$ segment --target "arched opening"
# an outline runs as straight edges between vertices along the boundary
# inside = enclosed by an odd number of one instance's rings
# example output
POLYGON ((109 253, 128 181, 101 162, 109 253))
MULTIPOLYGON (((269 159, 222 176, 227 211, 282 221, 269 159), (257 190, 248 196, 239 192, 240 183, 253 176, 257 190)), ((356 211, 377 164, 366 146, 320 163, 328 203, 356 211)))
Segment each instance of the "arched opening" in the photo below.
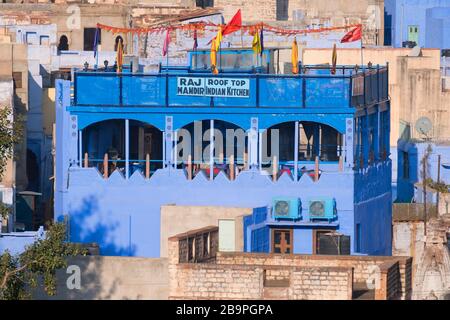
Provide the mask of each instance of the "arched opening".
POLYGON ((117 51, 119 42, 120 40, 122 43, 122 47, 124 44, 123 38, 120 35, 115 38, 115 42, 114 51, 117 51))
POLYGON ((212 175, 215 176, 221 171, 225 172, 233 179, 239 172, 248 168, 248 135, 243 129, 232 123, 220 120, 205 120, 194 122, 186 125, 177 131, 177 146, 176 150, 177 162, 177 166, 190 170, 189 165, 192 165, 192 172, 193 176, 203 170, 207 176, 211 176, 210 168, 212 167, 212 175), (211 143, 211 124, 213 127, 213 143, 211 143), (211 145, 213 145, 212 153, 213 157, 211 159, 211 145))
MULTIPOLYGON (((126 120, 120 119, 113 119, 100 122, 90 125, 83 130, 82 137, 82 166, 97 167, 102 174, 110 175, 113 171, 118 170, 124 174, 126 171, 127 150, 126 137, 126 120), (105 160, 109 164, 105 168, 105 160)), ((162 132, 153 126, 136 120, 129 120, 129 140, 128 144, 129 150, 128 157, 130 177, 136 171, 140 171, 147 176, 147 165, 149 170, 148 177, 158 169, 162 168, 162 132)))
POLYGON ((69 48, 68 39, 66 35, 62 35, 59 40, 58 47, 58 51, 65 51, 69 50, 69 48))
POLYGON ((261 169, 271 170, 269 174, 273 174, 274 170, 273 164, 276 160, 277 169, 279 174, 286 172, 294 176, 295 162, 297 160, 297 172, 298 176, 306 172, 311 174, 318 160, 323 164, 331 164, 330 168, 337 169, 337 165, 343 154, 343 135, 331 126, 315 122, 288 122, 275 125, 265 131, 262 136, 262 150, 261 169))

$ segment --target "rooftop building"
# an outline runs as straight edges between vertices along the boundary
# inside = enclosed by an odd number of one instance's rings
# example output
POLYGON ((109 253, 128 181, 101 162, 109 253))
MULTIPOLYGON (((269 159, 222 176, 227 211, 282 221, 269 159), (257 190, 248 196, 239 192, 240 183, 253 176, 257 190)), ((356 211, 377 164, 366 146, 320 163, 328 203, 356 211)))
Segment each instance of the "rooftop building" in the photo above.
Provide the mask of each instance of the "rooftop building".
MULTIPOLYGON (((269 206, 277 199, 292 201, 292 213, 276 222, 282 229, 294 225, 302 230, 302 237, 311 238, 315 229, 334 230, 350 237, 350 253, 389 255, 391 250, 391 162, 389 158, 389 108, 387 68, 380 66, 357 68, 353 66, 337 66, 335 70, 322 66, 299 66, 301 71, 298 75, 275 74, 273 70, 274 49, 267 48, 258 59, 251 50, 225 50, 218 55, 219 75, 212 75, 209 63, 209 52, 201 50, 189 53, 189 65, 182 67, 161 66, 160 72, 153 74, 134 72, 132 67, 119 73, 108 70, 77 70, 72 81, 58 81, 56 87, 56 168, 55 219, 69 221, 70 241, 99 243, 101 254, 156 257, 160 256, 161 206, 169 204, 190 205, 214 205, 255 208, 269 206), (331 203, 324 219, 312 219, 310 203, 316 199, 331 203)), ((183 223, 181 218, 168 223, 183 223)), ((308 253, 299 247, 297 253, 308 253)))

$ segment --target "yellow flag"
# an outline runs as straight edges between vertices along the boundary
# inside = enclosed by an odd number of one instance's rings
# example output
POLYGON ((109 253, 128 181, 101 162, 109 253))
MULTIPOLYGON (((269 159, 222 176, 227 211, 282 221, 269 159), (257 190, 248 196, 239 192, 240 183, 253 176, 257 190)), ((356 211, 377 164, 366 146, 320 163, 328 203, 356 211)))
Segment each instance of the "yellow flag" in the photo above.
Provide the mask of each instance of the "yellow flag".
POLYGON ((221 42, 222 40, 222 29, 223 28, 219 27, 218 32, 215 38, 212 43, 214 43, 215 47, 215 51, 219 51, 221 42))
POLYGON ((294 38, 294 40, 292 44, 292 54, 291 58, 292 66, 292 73, 294 74, 298 74, 298 48, 296 38, 294 38))
POLYGON ((215 39, 214 39, 211 44, 210 59, 211 65, 211 69, 213 74, 218 74, 217 63, 217 59, 216 48, 215 39))
POLYGON ((257 54, 261 54, 262 48, 259 33, 258 29, 257 31, 256 29, 252 44, 252 48, 255 53, 257 54))
POLYGON ((117 72, 122 72, 123 64, 123 46, 122 41, 123 40, 119 39, 117 49, 117 54, 116 58, 117 64, 117 72))
POLYGON ((331 74, 336 74, 337 58, 337 51, 336 44, 334 44, 332 54, 332 63, 331 74))

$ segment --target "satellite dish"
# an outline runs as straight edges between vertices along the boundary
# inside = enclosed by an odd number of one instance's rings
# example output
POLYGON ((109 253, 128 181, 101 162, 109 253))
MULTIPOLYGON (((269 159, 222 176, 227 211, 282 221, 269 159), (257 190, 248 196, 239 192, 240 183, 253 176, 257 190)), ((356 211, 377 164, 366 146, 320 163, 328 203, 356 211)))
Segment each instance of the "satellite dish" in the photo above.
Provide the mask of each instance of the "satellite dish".
POLYGON ((430 119, 426 117, 422 117, 418 119, 415 125, 415 128, 418 133, 426 136, 431 130, 432 128, 432 123, 430 119))

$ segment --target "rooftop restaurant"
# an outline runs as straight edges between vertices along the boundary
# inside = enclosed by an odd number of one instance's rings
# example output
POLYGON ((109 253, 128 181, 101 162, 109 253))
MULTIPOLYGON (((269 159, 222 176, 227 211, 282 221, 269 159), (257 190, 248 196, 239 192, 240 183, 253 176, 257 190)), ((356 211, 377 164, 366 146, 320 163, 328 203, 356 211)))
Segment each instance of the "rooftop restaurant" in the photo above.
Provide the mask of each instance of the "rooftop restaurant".
POLYGON ((239 171, 256 167, 276 178, 284 172, 296 179, 306 172, 312 176, 318 176, 317 161, 321 162, 322 169, 335 171, 352 166, 355 158, 350 152, 364 153, 363 165, 386 156, 389 150, 385 132, 389 125, 385 102, 388 101, 388 67, 369 64, 364 66, 298 65, 298 74, 281 74, 279 61, 280 48, 267 48, 258 56, 250 49, 222 49, 218 55, 218 74, 211 74, 210 50, 189 51, 188 66, 160 65, 157 73, 141 73, 138 66, 125 65, 122 72, 116 72, 114 67, 75 70, 72 82, 73 95, 68 110, 78 118, 79 139, 78 162, 81 166, 95 166, 106 176, 118 168, 127 178, 138 170, 148 177, 157 169, 169 166, 187 169, 192 176, 203 170, 211 179, 221 171, 235 177, 239 171), (191 149, 178 154, 172 150, 181 140, 181 129, 194 135, 194 123, 201 123, 201 138, 219 130, 225 138, 227 130, 243 130, 246 138, 231 147, 224 143, 222 150, 205 156, 194 156, 198 151, 191 140, 191 149), (350 145, 344 138, 348 126, 347 119, 362 123, 354 130, 361 133, 360 141, 350 145), (278 129, 279 153, 274 159, 272 152, 272 132, 278 129), (372 149, 365 150, 362 134, 371 139, 372 149), (379 144, 375 143, 375 135, 381 140, 379 144))

